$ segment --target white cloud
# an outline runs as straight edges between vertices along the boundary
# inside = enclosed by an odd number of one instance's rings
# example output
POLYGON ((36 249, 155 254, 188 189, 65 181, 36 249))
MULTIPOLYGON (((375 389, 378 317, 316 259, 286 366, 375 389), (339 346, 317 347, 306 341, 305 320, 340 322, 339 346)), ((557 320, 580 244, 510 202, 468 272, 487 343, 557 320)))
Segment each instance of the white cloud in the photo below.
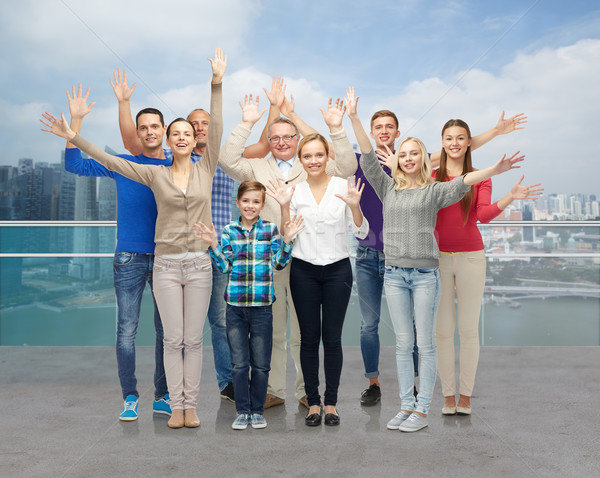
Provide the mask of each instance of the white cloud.
MULTIPOLYGON (((469 71, 457 85, 452 86, 463 74, 445 81, 437 78, 431 78, 409 84, 399 95, 382 98, 361 104, 363 120, 367 126, 368 117, 377 109, 387 108, 397 112, 402 132, 421 137, 432 151, 440 148, 441 126, 450 118, 462 118, 470 124, 474 135, 492 127, 503 109, 510 115, 524 111, 529 117, 526 129, 497 139, 474 154, 476 165, 487 166, 504 153, 511 153, 519 149, 528 156, 522 168, 529 180, 543 180, 547 192, 568 192, 572 191, 597 192, 596 177, 584 174, 591 168, 597 168, 598 150, 595 141, 599 131, 598 106, 600 102, 600 90, 597 85, 597 78, 600 71, 600 40, 581 40, 573 45, 556 49, 546 48, 530 54, 520 54, 497 75, 479 70, 469 71)), ((514 172, 505 177, 499 177, 494 182, 499 193, 506 190, 516 177, 514 172)))

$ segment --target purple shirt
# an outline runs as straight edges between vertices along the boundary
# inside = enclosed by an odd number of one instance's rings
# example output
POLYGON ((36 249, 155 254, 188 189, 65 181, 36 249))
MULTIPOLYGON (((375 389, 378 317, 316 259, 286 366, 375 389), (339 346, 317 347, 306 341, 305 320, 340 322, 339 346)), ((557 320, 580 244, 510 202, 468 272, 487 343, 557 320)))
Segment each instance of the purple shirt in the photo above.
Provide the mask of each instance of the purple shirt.
MULTIPOLYGON (((368 236, 364 239, 359 239, 359 243, 363 246, 371 248, 379 251, 383 251, 383 241, 382 237, 383 223, 382 202, 371 185, 366 179, 360 165, 355 174, 356 178, 360 178, 365 185, 360 202, 361 209, 369 224, 369 231, 368 236)), ((391 177, 391 170, 382 165, 383 170, 391 177)), ((360 154, 356 152, 357 162, 360 158, 360 154)))

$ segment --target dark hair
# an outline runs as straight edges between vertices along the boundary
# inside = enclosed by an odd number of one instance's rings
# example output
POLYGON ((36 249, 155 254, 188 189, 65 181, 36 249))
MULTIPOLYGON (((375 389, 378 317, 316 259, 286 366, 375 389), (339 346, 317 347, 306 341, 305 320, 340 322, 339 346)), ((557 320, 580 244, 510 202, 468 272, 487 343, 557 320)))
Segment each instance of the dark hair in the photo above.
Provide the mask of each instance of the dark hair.
POLYGON ((159 116, 161 125, 164 126, 164 118, 162 113, 158 109, 152 108, 144 108, 137 113, 136 118, 136 129, 138 126, 138 120, 141 115, 146 114, 152 114, 157 115, 159 116))
POLYGON ((180 122, 184 122, 188 124, 191 128, 194 135, 195 137, 195 128, 187 119, 180 117, 172 121, 167 128, 167 130, 166 135, 168 139, 170 135, 171 128, 175 123, 180 122))
POLYGON ((301 156, 301 152, 304 146, 308 143, 312 141, 320 141, 324 146, 326 152, 327 158, 329 155, 329 146, 328 142, 325 137, 318 133, 313 133, 303 137, 298 146, 297 155, 299 159, 301 156))
POLYGON ((399 124, 398 119, 394 112, 393 112, 389 110, 380 110, 376 112, 375 112, 371 118, 370 125, 371 125, 371 129, 372 131, 374 119, 375 120, 381 117, 392 117, 395 123, 396 129, 398 129, 399 124))
MULTIPOLYGON (((471 187, 464 197, 460 201, 462 214, 464 223, 465 225, 468 220, 473 198, 473 187, 471 187)), ((445 149, 442 148, 439 166, 436 175, 436 181, 441 182, 447 181, 448 175, 446 164, 447 164, 447 155, 445 149)), ((449 119, 442 128, 442 139, 446 129, 456 126, 465 129, 470 140, 472 138, 470 129, 467 123, 460 119, 449 119)), ((466 174, 475 170, 472 165, 471 152, 471 147, 469 146, 466 151, 463 163, 462 175, 466 174)))
POLYGON ((262 191, 262 198, 263 204, 265 201, 266 193, 266 189, 264 185, 260 182, 255 180, 244 180, 240 185, 238 189, 237 196, 238 202, 246 192, 255 191, 262 191))

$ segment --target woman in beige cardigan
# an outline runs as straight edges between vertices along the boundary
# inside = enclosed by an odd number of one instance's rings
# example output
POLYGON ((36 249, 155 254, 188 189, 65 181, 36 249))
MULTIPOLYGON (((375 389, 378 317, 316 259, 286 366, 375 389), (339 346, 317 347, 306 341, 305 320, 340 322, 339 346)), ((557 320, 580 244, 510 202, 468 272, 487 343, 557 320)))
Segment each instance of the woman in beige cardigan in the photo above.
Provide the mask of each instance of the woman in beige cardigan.
POLYGON ((153 289, 164 327, 164 352, 165 370, 171 401, 172 415, 168 423, 170 428, 195 427, 200 425, 196 410, 202 363, 202 331, 211 296, 212 276, 211 260, 207 251, 209 244, 193 236, 192 225, 197 222, 211 223, 211 197, 212 179, 216 169, 222 132, 222 104, 221 81, 227 65, 221 50, 217 48, 215 60, 211 60, 213 71, 211 90, 211 120, 208 131, 207 150, 201 161, 191 164, 191 153, 195 145, 195 129, 187 120, 180 118, 173 121, 167 129, 167 144, 173 152, 172 166, 161 166, 138 164, 108 154, 85 140, 68 127, 63 114, 61 120, 48 113, 44 113, 42 123, 50 128, 44 130, 66 139, 109 169, 150 187, 155 196, 158 212, 155 236, 155 258, 153 274, 153 289))

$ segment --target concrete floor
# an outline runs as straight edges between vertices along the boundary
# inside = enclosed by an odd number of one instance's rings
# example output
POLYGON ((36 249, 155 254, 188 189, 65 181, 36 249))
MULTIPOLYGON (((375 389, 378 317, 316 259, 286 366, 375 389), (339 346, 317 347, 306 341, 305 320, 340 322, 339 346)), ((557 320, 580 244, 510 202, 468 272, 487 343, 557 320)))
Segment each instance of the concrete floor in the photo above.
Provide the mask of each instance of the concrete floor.
MULTIPOLYGON (((0 398, 3 404, 0 419, 0 477, 48 477, 261 476, 306 476, 515 477, 600 477, 600 347, 482 347, 477 385, 472 401, 472 417, 441 417, 442 393, 437 383, 428 428, 412 434, 386 430, 386 422, 398 412, 399 404, 393 347, 383 347, 381 359, 382 404, 371 408, 361 408, 358 398, 365 384, 359 347, 345 347, 345 359, 338 408, 342 421, 339 427, 308 428, 304 424, 305 411, 291 396, 285 405, 266 410, 267 429, 235 431, 229 427, 235 416, 234 404, 219 399, 210 347, 205 350, 198 414, 203 424, 197 429, 169 430, 166 417, 151 414, 153 349, 138 347, 138 377, 141 396, 138 422, 123 423, 116 419, 122 405, 113 348, 104 347, 0 347, 0 398)), ((293 382, 291 362, 288 367, 288 392, 293 382)))

